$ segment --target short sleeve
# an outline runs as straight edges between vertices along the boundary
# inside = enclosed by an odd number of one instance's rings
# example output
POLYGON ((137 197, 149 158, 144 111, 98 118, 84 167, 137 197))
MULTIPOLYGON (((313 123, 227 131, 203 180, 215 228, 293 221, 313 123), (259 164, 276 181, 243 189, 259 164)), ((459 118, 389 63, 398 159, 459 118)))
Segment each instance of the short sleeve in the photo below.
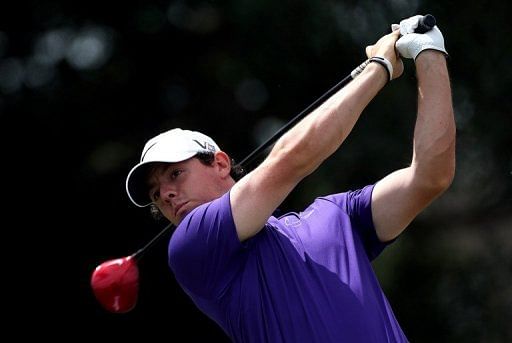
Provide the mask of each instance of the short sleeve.
POLYGON ((216 200, 201 205, 188 214, 176 229, 171 238, 168 249, 169 265, 179 283, 189 290, 200 296, 208 298, 218 296, 227 285, 240 267, 243 259, 244 249, 237 235, 232 215, 228 192, 216 200))
POLYGON ((366 252, 370 260, 375 259, 390 242, 383 243, 378 239, 373 222, 371 206, 371 199, 374 186, 373 184, 360 189, 331 195, 322 198, 333 202, 340 206, 342 210, 348 214, 354 231, 358 234, 362 242, 366 252))

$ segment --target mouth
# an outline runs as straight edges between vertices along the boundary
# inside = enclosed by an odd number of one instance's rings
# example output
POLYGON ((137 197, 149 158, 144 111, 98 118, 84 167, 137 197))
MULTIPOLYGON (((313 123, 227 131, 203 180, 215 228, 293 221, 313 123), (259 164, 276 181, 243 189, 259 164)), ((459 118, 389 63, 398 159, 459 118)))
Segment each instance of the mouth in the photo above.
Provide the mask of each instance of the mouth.
POLYGON ((189 202, 182 202, 184 203, 177 204, 175 207, 175 217, 179 217, 179 216, 184 209, 184 206, 189 202))

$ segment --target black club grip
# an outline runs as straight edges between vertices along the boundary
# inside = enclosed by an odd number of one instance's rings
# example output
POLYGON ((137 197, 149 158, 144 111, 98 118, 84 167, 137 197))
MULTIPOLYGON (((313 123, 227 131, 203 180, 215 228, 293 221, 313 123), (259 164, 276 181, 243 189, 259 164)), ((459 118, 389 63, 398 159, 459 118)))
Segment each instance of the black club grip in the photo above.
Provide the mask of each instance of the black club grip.
POLYGON ((426 14, 426 15, 419 19, 418 26, 415 30, 415 33, 424 33, 430 31, 436 24, 436 20, 434 16, 430 14, 426 14))

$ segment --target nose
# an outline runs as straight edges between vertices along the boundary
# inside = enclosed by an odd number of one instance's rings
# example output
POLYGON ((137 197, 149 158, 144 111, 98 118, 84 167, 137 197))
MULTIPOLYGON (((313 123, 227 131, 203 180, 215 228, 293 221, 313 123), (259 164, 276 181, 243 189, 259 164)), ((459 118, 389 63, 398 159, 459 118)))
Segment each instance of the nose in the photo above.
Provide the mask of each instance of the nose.
POLYGON ((177 196, 177 192, 176 187, 173 186, 168 184, 162 184, 160 187, 160 192, 161 198, 166 204, 170 204, 173 198, 177 196))

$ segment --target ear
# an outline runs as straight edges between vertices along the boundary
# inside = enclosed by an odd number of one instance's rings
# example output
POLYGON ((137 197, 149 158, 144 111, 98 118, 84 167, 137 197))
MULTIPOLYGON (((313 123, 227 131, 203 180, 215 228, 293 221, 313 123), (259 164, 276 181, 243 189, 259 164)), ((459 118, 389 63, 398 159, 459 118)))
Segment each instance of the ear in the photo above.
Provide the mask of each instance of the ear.
POLYGON ((229 156, 224 152, 223 151, 219 151, 215 153, 214 160, 214 166, 215 166, 222 177, 226 177, 230 175, 231 169, 231 160, 229 156))

